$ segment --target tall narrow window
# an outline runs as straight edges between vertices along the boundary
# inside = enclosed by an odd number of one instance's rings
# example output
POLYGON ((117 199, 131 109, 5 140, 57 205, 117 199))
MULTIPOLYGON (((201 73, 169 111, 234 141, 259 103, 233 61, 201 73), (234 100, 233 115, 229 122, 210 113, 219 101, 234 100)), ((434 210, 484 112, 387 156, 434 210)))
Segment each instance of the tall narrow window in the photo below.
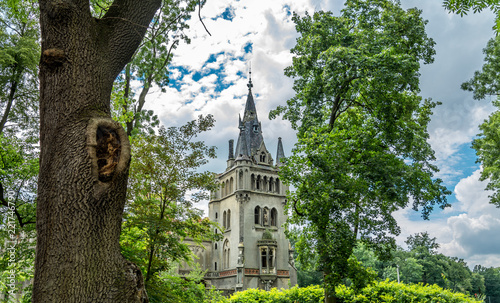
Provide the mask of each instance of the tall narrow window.
POLYGON ((228 193, 230 194, 234 192, 234 181, 232 177, 230 178, 229 189, 228 188, 229 192, 228 193))
POLYGON ((263 270, 267 269, 267 247, 262 249, 261 250, 261 266, 263 270))
POLYGON ((229 246, 229 241, 226 239, 223 246, 223 264, 222 268, 224 269, 229 268, 229 251, 230 253, 229 246))
POLYGON ((276 208, 273 208, 271 211, 271 226, 277 226, 277 212, 276 208))
POLYGON ((255 220, 254 218, 254 223, 257 224, 261 224, 260 221, 260 214, 261 210, 259 206, 258 205, 255 209, 254 214, 255 220))
POLYGON ((238 180, 238 187, 239 189, 243 189, 243 172, 244 171, 240 170, 238 180))
POLYGON ((255 181, 256 183, 255 176, 253 173, 251 176, 251 190, 255 190, 256 186, 255 181))
POLYGON ((225 210, 223 213, 223 227, 226 228, 227 226, 226 225, 226 221, 227 215, 225 210))
POLYGON ((227 229, 230 229, 231 216, 231 212, 229 209, 227 212, 227 220, 226 225, 227 229))
POLYGON ((214 266, 214 270, 217 271, 217 262, 215 262, 214 266))
POLYGON ((256 189, 259 190, 261 189, 261 176, 259 175, 257 176, 256 185, 256 189))
POLYGON ((276 182, 276 186, 275 190, 277 194, 278 193, 279 195, 280 191, 280 181, 277 177, 276 182))
POLYGON ((270 269, 274 267, 274 260, 273 249, 271 248, 267 248, 269 249, 268 252, 269 252, 268 255, 268 262, 269 260, 268 264, 270 269))

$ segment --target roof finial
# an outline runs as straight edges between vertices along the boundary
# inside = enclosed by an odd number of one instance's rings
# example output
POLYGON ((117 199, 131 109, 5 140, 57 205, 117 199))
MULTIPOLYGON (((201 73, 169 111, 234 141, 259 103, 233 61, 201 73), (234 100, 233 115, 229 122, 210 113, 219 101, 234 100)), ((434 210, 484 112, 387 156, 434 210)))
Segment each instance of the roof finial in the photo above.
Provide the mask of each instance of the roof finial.
POLYGON ((251 63, 250 61, 249 72, 249 84, 248 82, 247 86, 251 92, 251 89, 253 86, 251 78, 251 63))

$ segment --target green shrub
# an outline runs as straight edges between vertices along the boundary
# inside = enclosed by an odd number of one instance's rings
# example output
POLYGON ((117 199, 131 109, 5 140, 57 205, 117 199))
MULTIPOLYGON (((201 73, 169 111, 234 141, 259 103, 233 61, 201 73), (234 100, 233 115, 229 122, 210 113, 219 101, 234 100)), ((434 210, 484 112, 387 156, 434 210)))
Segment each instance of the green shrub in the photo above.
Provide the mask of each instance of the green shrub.
POLYGON ((473 303, 482 302, 482 300, 475 299, 462 293, 456 293, 440 287, 436 285, 408 284, 398 283, 393 281, 391 282, 387 281, 377 282, 360 290, 357 293, 352 289, 342 285, 336 289, 337 297, 342 301, 348 303, 367 303, 378 302, 383 303, 388 302, 436 303, 473 303))
MULTIPOLYGON (((413 303, 473 303, 482 302, 482 300, 475 299, 462 293, 457 293, 443 289, 437 285, 407 284, 385 281, 380 282, 376 282, 356 292, 353 288, 347 287, 343 285, 336 289, 337 296, 340 302, 347 303, 387 303, 391 302, 396 303, 404 302, 413 303)), ((312 286, 301 288, 296 286, 287 290, 278 290, 275 288, 268 292, 257 289, 250 289, 236 293, 230 297, 229 302, 232 303, 322 303, 324 300, 324 293, 322 288, 318 286, 312 286)))
POLYGON ((324 299, 323 289, 316 285, 314 286, 300 288, 296 286, 287 290, 278 290, 274 288, 267 292, 263 290, 255 289, 250 289, 236 293, 230 297, 230 303, 248 303, 252 302, 263 303, 294 303, 298 302, 303 303, 322 303, 324 299))

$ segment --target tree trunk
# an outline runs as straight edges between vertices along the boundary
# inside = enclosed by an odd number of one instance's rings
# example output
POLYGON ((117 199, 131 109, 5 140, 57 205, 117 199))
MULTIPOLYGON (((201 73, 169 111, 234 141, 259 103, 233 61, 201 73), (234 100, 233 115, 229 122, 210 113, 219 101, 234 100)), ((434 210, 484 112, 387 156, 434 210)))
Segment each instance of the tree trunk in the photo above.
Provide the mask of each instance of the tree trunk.
MULTIPOLYGON (((337 303, 337 299, 335 293, 330 293, 325 285, 324 289, 325 303, 337 303)), ((328 277, 330 273, 328 270, 325 270, 323 274, 324 276, 324 281, 327 281, 328 277)))
POLYGON ((110 119, 110 97, 113 81, 128 61, 138 46, 152 17, 161 4, 161 0, 115 0, 103 19, 92 18, 88 0, 40 0, 40 19, 42 38, 42 54, 40 64, 40 142, 41 146, 37 209, 37 242, 33 296, 33 302, 67 303, 96 302, 148 302, 140 269, 123 258, 120 252, 119 241, 130 159, 130 148, 127 135, 121 126, 110 119))

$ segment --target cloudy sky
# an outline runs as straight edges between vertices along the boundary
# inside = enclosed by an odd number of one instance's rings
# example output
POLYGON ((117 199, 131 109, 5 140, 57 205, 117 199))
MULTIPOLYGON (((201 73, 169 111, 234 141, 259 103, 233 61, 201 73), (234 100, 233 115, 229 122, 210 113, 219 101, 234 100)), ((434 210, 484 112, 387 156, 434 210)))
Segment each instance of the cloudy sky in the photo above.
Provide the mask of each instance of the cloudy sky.
MULTIPOLYGON (((218 146, 218 159, 211 162, 205 169, 221 173, 225 168, 228 151, 228 140, 238 138, 238 114, 242 113, 247 94, 248 68, 251 61, 254 98, 256 102, 258 116, 262 124, 266 146, 275 156, 278 137, 282 137, 286 154, 290 154, 291 149, 296 140, 288 122, 278 119, 270 121, 267 117, 270 110, 282 105, 294 94, 291 80, 284 76, 283 69, 291 64, 290 48, 294 46, 297 35, 291 17, 293 11, 303 15, 305 11, 330 10, 338 15, 344 1, 336 0, 242 0, 238 1, 222 0, 210 0, 201 12, 205 24, 212 35, 208 35, 198 18, 193 18, 190 29, 187 33, 192 39, 191 45, 182 45, 177 49, 174 61, 170 68, 171 80, 170 88, 163 94, 150 93, 147 105, 159 115, 162 122, 168 126, 179 126, 201 114, 213 114, 217 122, 214 130, 202 138, 207 144, 218 146)), ((480 69, 483 61, 482 49, 493 35, 493 15, 489 12, 461 17, 447 13, 442 7, 442 1, 430 0, 401 0, 403 8, 417 7, 423 10, 423 17, 428 20, 427 32, 436 42, 435 64, 421 67, 421 95, 443 103, 435 111, 429 130, 431 143, 436 153, 437 163, 441 170, 439 176, 453 193, 449 198, 452 207, 444 211, 435 210, 429 221, 422 221, 419 214, 408 208, 395 213, 403 232, 397 239, 402 247, 407 236, 419 232, 428 231, 441 245, 440 251, 446 255, 464 258, 470 267, 479 264, 486 266, 500 266, 500 210, 488 204, 488 193, 484 191, 485 183, 479 181, 480 168, 470 142, 478 132, 478 126, 492 111, 491 100, 475 101, 470 94, 460 90, 460 84, 470 78, 475 70, 480 69)), ((199 208, 208 209, 206 203, 199 208)))

